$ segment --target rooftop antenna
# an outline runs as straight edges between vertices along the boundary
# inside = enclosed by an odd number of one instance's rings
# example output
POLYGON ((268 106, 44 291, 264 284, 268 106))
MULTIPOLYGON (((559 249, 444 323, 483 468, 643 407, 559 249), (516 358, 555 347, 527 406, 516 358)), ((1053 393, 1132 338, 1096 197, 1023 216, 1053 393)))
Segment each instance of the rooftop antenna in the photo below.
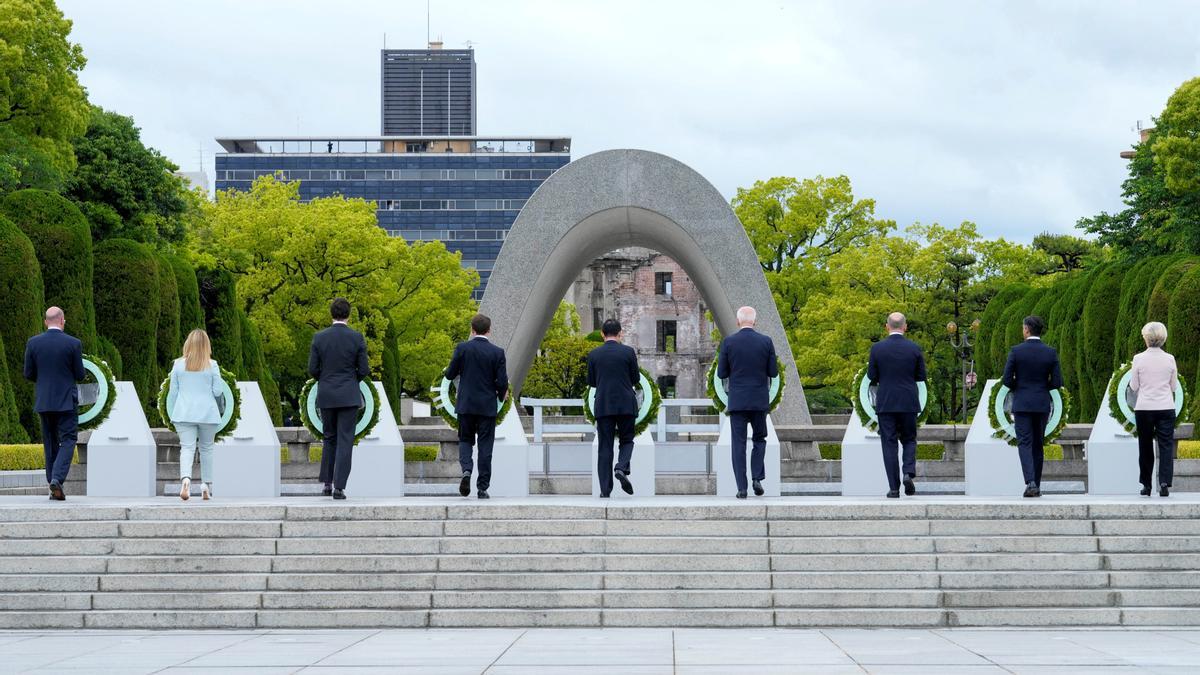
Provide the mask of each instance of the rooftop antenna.
POLYGON ((426 44, 428 45, 430 41, 431 36, 430 25, 430 0, 427 0, 427 37, 426 44))
POLYGON ((386 32, 384 32, 383 35, 383 49, 385 50, 387 49, 386 42, 386 32))
POLYGON ((471 40, 467 40, 462 44, 468 48, 466 49, 473 49, 474 44, 475 45, 479 43, 476 42, 471 40))

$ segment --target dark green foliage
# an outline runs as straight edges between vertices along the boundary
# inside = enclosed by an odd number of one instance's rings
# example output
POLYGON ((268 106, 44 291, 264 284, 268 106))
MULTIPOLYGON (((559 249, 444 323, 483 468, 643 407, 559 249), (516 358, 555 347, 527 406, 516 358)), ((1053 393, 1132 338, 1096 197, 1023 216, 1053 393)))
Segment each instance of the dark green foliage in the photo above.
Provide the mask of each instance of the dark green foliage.
POLYGON ((1126 275, 1123 285, 1121 306, 1117 322, 1118 335, 1114 357, 1114 369, 1132 358, 1134 354, 1144 349, 1144 342, 1141 336, 1141 328, 1146 323, 1151 293, 1163 270, 1187 256, 1164 256, 1145 259, 1126 275))
POLYGON ((242 314, 237 302, 235 283, 233 276, 228 271, 211 269, 197 270, 200 303, 205 315, 205 328, 212 343, 213 357, 223 367, 235 373, 244 373, 243 362, 242 331, 242 314))
POLYGON ((93 258, 91 234, 87 219, 74 204, 59 194, 42 190, 28 189, 10 193, 0 203, 0 211, 17 225, 31 240, 41 268, 45 305, 62 307, 67 320, 66 331, 82 340, 85 353, 98 348, 93 301, 93 258))
POLYGON ((190 207, 185 184, 174 172, 178 167, 156 150, 145 146, 140 139, 140 132, 131 118, 93 106, 86 134, 74 143, 78 166, 68 186, 68 195, 79 204, 92 223, 92 234, 96 241, 113 237, 122 237, 144 242, 181 241, 184 234, 183 220, 190 207))
POLYGON ((179 298, 179 333, 182 341, 191 330, 204 327, 204 313, 200 305, 199 290, 195 269, 189 262, 179 255, 165 254, 164 256, 169 263, 175 277, 177 290, 179 298))
MULTIPOLYGON (((1075 280, 1056 309, 1059 316, 1059 329, 1056 336, 1056 342, 1050 345, 1057 348, 1065 386, 1072 391, 1079 385, 1080 374, 1077 367, 1077 352, 1083 308, 1092 280, 1092 272, 1088 272, 1075 280)), ((1071 421, 1080 421, 1082 417, 1079 404, 1070 409, 1071 421)))
POLYGON ((40 424, 34 411, 34 391, 32 383, 25 380, 23 374, 24 347, 28 339, 42 330, 42 321, 44 309, 43 282, 33 244, 20 228, 7 218, 0 215, 0 308, 4 308, 0 320, 0 337, 7 347, 6 362, 9 380, 22 425, 32 438, 40 438, 40 424))
MULTIPOLYGON (((1001 377, 1004 361, 1000 351, 1005 331, 1001 316, 1008 307, 1027 292, 1029 286, 1021 285, 1011 285, 1000 290, 989 302, 981 316, 981 325, 976 344, 976 362, 979 378, 983 380, 1001 377), (993 342, 997 344, 996 352, 992 350, 993 342)), ((1002 354, 1008 354, 1005 348, 1002 354)))
MULTIPOLYGON (((1148 303, 1146 321, 1159 321, 1169 326, 1168 319, 1171 296, 1182 277, 1196 265, 1196 260, 1188 257, 1166 266, 1160 274, 1151 291, 1148 303)), ((1170 346, 1170 338, 1168 338, 1168 349, 1170 346)))
POLYGON ((400 367, 400 360, 397 341, 399 336, 390 320, 385 334, 382 357, 382 373, 381 380, 395 419, 399 422, 402 418, 401 413, 400 367))
MULTIPOLYGON (((1034 288, 1029 290, 1007 310, 1002 317, 1005 327, 1005 344, 1008 348, 1021 342, 1024 338, 1023 329, 1024 319, 1034 313, 1034 309, 1039 303, 1045 293, 1045 289, 1039 288, 1034 288)), ((1007 357, 1007 350, 1005 350, 1005 361, 1007 357)))
MULTIPOLYGON (((156 259, 159 285, 159 309, 157 341, 157 358, 158 370, 160 374, 169 372, 172 362, 182 354, 182 341, 180 333, 180 300, 173 265, 163 255, 157 255, 156 259)), ((158 375, 155 380, 161 380, 163 375, 158 375)))
POLYGON ((123 380, 123 360, 119 351, 111 340, 103 336, 99 336, 98 340, 99 346, 98 352, 99 356, 107 362, 114 375, 117 380, 123 380))
POLYGON ((1180 280, 1171 296, 1168 317, 1168 350, 1175 356, 1178 373, 1191 380, 1194 387, 1196 382, 1195 377, 1200 356, 1200 266, 1193 266, 1180 280))
POLYGON ((98 332, 112 340, 122 357, 122 379, 133 382, 149 419, 153 419, 159 383, 157 362, 158 352, 157 347, 159 304, 161 292, 156 255, 148 248, 130 239, 108 239, 96 245, 94 251, 96 269, 102 272, 94 276, 94 293, 98 332))
POLYGON ((274 424, 282 426, 282 415, 279 388, 270 371, 262 354, 261 341, 257 331, 244 313, 239 312, 241 316, 242 353, 243 370, 237 374, 240 381, 257 381, 269 413, 274 424))
MULTIPOLYGON (((0 444, 11 444, 28 442, 29 436, 21 424, 20 416, 9 378, 9 372, 7 368, 0 367, 0 444)), ((6 355, 3 341, 0 339, 0 364, 6 364, 6 355)))
POLYGON ((1126 267, 1114 264, 1098 268, 1094 275, 1084 305, 1082 317, 1081 348, 1076 355, 1080 380, 1071 390, 1076 393, 1075 400, 1083 419, 1094 419, 1102 401, 1108 381, 1113 371, 1112 363, 1118 324, 1114 321, 1116 310, 1119 305, 1126 267))

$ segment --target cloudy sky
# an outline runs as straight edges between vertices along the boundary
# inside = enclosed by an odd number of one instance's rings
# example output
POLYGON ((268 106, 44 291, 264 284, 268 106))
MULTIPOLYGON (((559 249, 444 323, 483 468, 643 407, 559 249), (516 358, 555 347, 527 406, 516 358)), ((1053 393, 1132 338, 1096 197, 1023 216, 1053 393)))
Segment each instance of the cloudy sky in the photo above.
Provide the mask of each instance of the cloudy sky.
MULTIPOLYGON (((982 2, 682 0, 431 0, 431 31, 451 49, 473 44, 477 62, 480 134, 570 135, 575 157, 610 148, 633 147, 663 152, 694 166, 727 196, 767 176, 849 175, 858 195, 877 199, 877 213, 901 223, 974 221, 989 235, 1027 240, 1040 231, 1071 231, 1078 217, 1120 208, 1119 185, 1126 172, 1118 153, 1136 140, 1135 123, 1148 123, 1179 84, 1200 74, 1200 14, 1194 2, 982 2)), ((136 118, 146 140, 187 170, 213 170, 214 137, 225 135, 343 135, 379 133, 379 48, 421 48, 426 42, 426 0, 199 0, 58 0, 89 60, 82 77, 92 101, 136 118)))

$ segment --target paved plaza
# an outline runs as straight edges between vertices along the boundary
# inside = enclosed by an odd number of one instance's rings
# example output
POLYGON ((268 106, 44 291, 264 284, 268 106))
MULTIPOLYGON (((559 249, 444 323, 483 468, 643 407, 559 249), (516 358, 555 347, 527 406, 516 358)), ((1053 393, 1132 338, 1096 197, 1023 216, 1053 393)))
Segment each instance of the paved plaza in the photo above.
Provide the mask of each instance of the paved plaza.
POLYGON ((977 675, 1006 673, 1047 675, 1071 673, 1109 675, 1144 673, 1180 675, 1200 672, 1200 630, 1077 630, 987 629, 896 630, 844 629, 804 630, 768 629, 647 629, 541 629, 103 632, 92 631, 12 632, 0 634, 0 673, 236 674, 274 675, 283 673, 454 675, 571 675, 625 673, 634 675, 817 674, 977 675))

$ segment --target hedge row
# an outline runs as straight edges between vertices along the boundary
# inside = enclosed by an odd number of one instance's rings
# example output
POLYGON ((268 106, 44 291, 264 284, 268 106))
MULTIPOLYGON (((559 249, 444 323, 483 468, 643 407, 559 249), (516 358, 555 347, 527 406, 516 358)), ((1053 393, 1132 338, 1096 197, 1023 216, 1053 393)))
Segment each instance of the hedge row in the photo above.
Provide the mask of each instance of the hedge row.
POLYGON ((1113 369, 1145 348, 1139 331, 1147 321, 1156 320, 1168 325, 1169 338, 1166 348, 1176 356, 1180 374, 1195 386, 1200 375, 1200 279, 1200 266, 1196 258, 1175 255, 1146 259, 1133 265, 1110 263, 1093 269, 1071 272, 1045 287, 1031 288, 1020 284, 1000 289, 984 310, 977 352, 978 371, 985 378, 1000 378, 1009 348, 1019 342, 1022 318, 1033 313, 1048 321, 1043 340, 1058 350, 1064 381, 1074 396, 1071 418, 1073 422, 1092 422, 1102 402, 1113 369))
POLYGON ((40 438, 40 425, 34 412, 34 390, 32 384, 25 380, 23 374, 24 347, 28 339, 43 329, 44 293, 40 268, 33 244, 20 228, 6 217, 0 216, 0 303, 4 316, 0 323, 0 338, 7 346, 5 362, 9 383, 22 426, 31 437, 40 438))

